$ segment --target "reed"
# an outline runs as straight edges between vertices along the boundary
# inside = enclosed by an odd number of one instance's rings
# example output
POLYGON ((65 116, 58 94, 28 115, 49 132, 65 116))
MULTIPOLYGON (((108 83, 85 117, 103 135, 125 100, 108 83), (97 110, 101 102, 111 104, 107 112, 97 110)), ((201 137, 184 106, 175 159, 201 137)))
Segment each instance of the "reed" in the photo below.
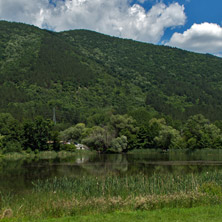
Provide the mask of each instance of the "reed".
POLYGON ((151 176, 138 175, 126 176, 108 175, 110 176, 100 177, 87 176, 68 178, 67 177, 50 179, 43 181, 39 180, 35 183, 33 183, 35 192, 60 192, 65 193, 69 195, 74 195, 77 197, 104 197, 116 196, 127 197, 129 194, 133 196, 144 195, 165 195, 182 192, 186 192, 198 190, 203 184, 210 183, 213 181, 217 184, 222 185, 222 173, 216 171, 211 173, 206 172, 199 174, 187 174, 183 175, 163 174, 154 174, 151 176))
POLYGON ((204 205, 222 204, 222 173, 216 171, 211 173, 206 172, 198 174, 177 175, 155 174, 151 176, 139 175, 130 176, 112 175, 97 177, 87 176, 68 178, 67 177, 36 181, 33 185, 33 189, 26 193, 14 195, 5 195, 0 192, 0 216, 7 209, 11 209, 13 213, 13 217, 20 218, 35 218, 56 217, 69 216, 92 213, 111 212, 117 210, 135 210, 140 209, 144 210, 159 209, 165 207, 188 207, 204 205))

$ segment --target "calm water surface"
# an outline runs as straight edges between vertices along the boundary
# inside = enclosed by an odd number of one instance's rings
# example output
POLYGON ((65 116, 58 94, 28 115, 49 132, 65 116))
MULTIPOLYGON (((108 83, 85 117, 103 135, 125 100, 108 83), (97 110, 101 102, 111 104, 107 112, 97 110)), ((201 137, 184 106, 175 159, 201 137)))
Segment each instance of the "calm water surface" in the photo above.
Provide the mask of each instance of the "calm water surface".
POLYGON ((39 179, 44 179, 56 177, 64 177, 62 176, 72 177, 86 175, 104 176, 109 174, 126 175, 142 174, 151 175, 155 173, 162 174, 178 174, 199 173, 205 171, 209 172, 214 171, 222 171, 222 151, 205 151, 207 152, 183 153, 167 153, 153 152, 149 154, 111 154, 77 155, 73 157, 65 158, 61 159, 57 158, 53 159, 22 159, 14 161, 12 160, 0 160, 0 192, 8 191, 19 192, 32 188, 32 183, 39 179))

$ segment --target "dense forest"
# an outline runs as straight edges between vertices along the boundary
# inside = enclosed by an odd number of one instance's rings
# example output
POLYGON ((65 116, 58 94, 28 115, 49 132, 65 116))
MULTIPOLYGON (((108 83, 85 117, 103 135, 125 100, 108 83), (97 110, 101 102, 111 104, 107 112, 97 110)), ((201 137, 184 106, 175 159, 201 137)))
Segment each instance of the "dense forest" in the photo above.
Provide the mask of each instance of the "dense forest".
MULTIPOLYGON (((222 148, 222 59, 208 54, 198 54, 170 47, 160 46, 112 37, 91 31, 83 30, 66 31, 58 33, 23 24, 0 21, 0 145, 1 149, 15 151, 26 149, 35 150, 61 149, 60 140, 81 142, 96 150, 117 152, 126 151, 136 148, 160 148, 164 149, 185 148, 222 148), (54 141, 52 145, 46 142, 54 141), (55 110, 53 123, 53 110, 55 110)), ((63 149, 71 149, 65 145, 63 149)))

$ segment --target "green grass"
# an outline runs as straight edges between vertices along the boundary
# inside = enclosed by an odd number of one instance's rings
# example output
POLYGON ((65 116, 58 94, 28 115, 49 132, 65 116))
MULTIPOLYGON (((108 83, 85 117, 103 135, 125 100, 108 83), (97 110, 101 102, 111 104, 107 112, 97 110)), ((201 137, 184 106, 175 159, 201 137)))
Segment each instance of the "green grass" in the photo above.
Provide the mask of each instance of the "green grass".
POLYGON ((32 151, 32 152, 23 151, 19 153, 20 152, 13 152, 2 154, 0 152, 0 159, 12 160, 27 159, 32 159, 36 158, 41 159, 54 159, 58 157, 59 158, 65 158, 73 156, 75 156, 83 154, 88 154, 88 155, 97 153, 94 151, 84 150, 66 151, 63 150, 58 152, 54 151, 41 151, 36 153, 32 151))
POLYGON ((219 185, 222 185, 222 172, 217 171, 213 171, 209 173, 205 172, 198 174, 187 174, 183 175, 171 174, 158 174, 156 173, 150 176, 145 176, 142 174, 123 176, 110 175, 103 177, 86 176, 69 178, 65 177, 61 178, 56 178, 43 181, 40 180, 35 183, 34 186, 36 192, 61 192, 66 194, 71 195, 75 194, 75 197, 85 198, 94 197, 106 197, 119 196, 125 198, 132 194, 133 196, 148 195, 165 195, 183 192, 187 192, 194 191, 198 190, 203 184, 207 184, 213 182, 219 185))
POLYGON ((177 209, 178 208, 172 209, 166 209, 150 211, 138 211, 122 212, 118 212, 107 214, 101 214, 85 216, 81 216, 72 218, 57 219, 51 220, 46 220, 43 222, 49 222, 47 221, 54 222, 56 221, 61 222, 69 222, 73 221, 78 222, 78 221, 85 222, 111 222, 115 221, 122 222, 155 222, 159 221, 168 222, 180 222, 178 221, 185 222, 221 222, 222 213, 220 205, 216 207, 201 207, 190 209, 183 209, 185 208, 177 209))
POLYGON ((56 178, 48 180, 36 182, 32 190, 18 194, 12 194, 0 193, 0 217, 8 209, 10 209, 14 218, 26 219, 38 219, 70 217, 84 215, 105 214, 120 211, 124 212, 139 211, 143 210, 148 211, 166 208, 189 208, 203 206, 207 207, 222 204, 222 172, 215 172, 195 174, 175 175, 171 174, 167 175, 161 174, 155 174, 151 176, 138 175, 124 176, 117 176, 111 175, 104 177, 87 176, 68 178, 56 178))
POLYGON ((165 208, 160 210, 146 211, 118 211, 110 213, 91 214, 79 216, 59 218, 53 219, 37 220, 33 219, 5 219, 1 221, 6 222, 26 222, 30 221, 37 222, 112 222, 116 221, 121 222, 221 222, 222 215, 221 204, 216 206, 210 206, 190 208, 175 208, 171 209, 165 208))

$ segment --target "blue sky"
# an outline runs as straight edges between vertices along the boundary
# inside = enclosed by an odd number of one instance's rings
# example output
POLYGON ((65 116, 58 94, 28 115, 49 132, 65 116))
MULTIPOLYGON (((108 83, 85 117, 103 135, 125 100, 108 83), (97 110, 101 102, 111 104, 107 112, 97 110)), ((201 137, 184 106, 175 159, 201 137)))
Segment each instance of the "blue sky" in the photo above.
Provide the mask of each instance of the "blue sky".
POLYGON ((201 53, 210 53, 218 56, 222 56, 222 0, 108 0, 16 0, 0 0, 0 20, 13 21, 36 25, 41 28, 45 28, 56 31, 60 31, 74 29, 87 29, 118 37, 127 38, 150 43, 167 45, 201 53))
MULTIPOLYGON (((194 23, 201 24, 205 22, 211 23, 215 23, 219 25, 222 25, 222 1, 220 0, 178 0, 177 2, 184 5, 185 7, 185 13, 187 17, 186 23, 182 26, 173 30, 170 29, 166 30, 165 37, 164 35, 163 39, 169 39, 175 31, 179 32, 183 32, 191 27, 194 23)), ((168 4, 169 4, 176 1, 162 1, 168 4)), ((149 4, 146 6, 150 7, 149 4)))

